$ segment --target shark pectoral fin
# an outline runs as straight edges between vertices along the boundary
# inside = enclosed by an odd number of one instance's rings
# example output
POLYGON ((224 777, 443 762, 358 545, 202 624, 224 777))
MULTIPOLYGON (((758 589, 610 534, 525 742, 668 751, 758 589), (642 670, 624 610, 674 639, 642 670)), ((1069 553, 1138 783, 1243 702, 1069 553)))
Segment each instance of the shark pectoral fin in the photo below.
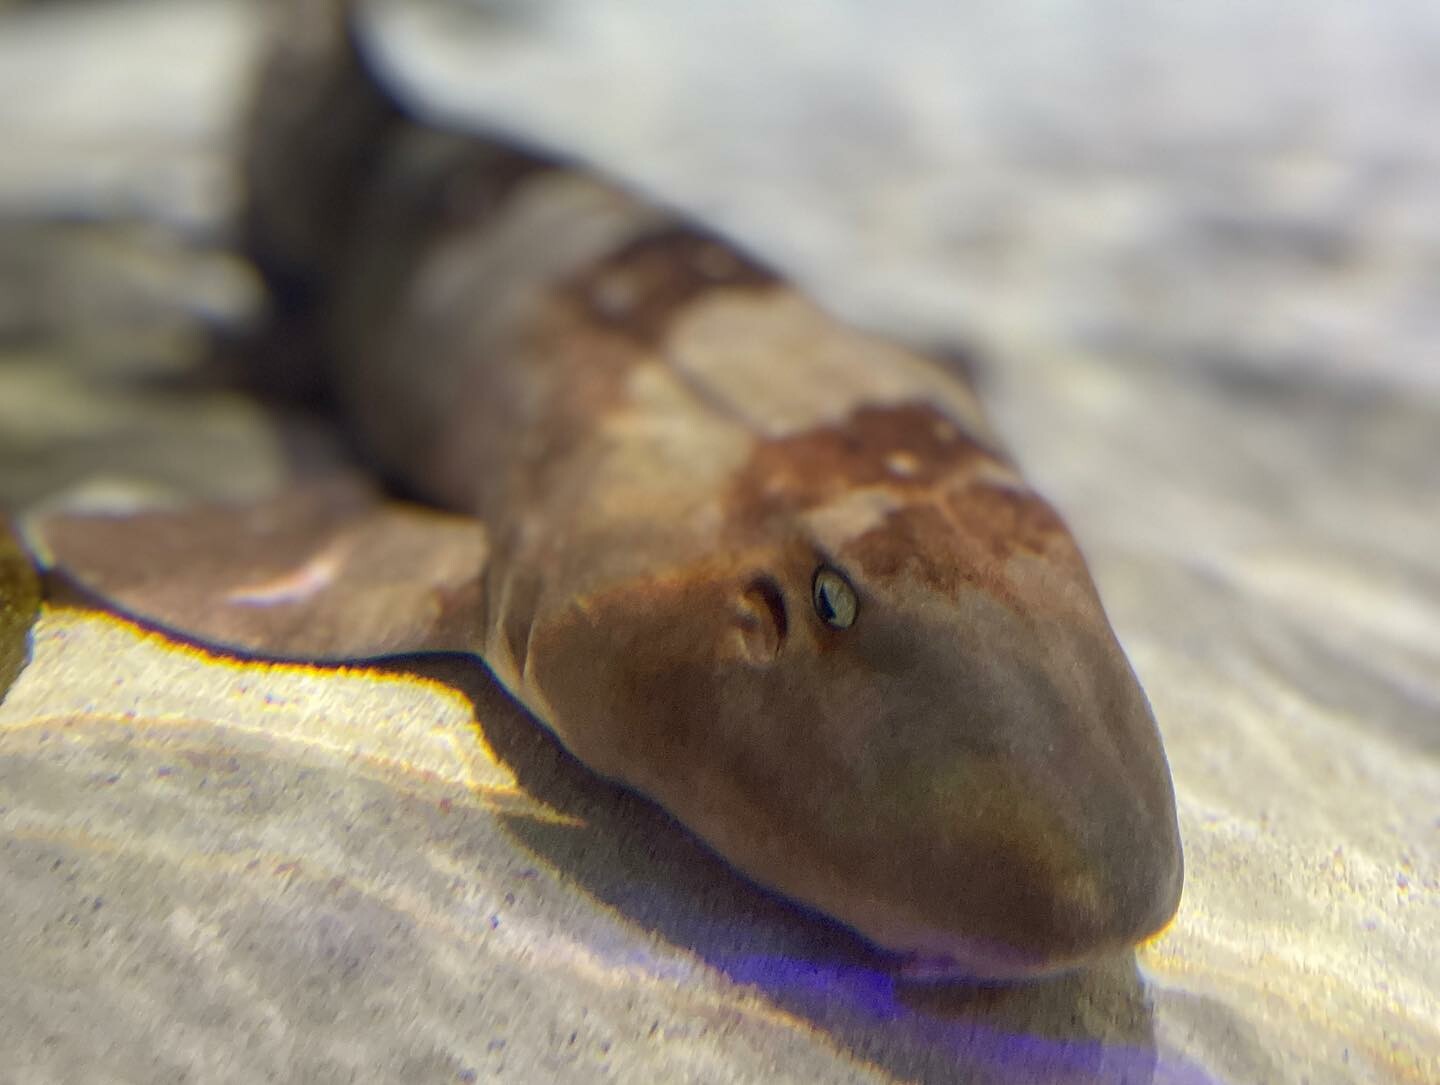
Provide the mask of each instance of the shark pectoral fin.
POLYGON ((210 504, 121 515, 63 512, 32 515, 25 524, 27 538, 40 563, 70 584, 128 616, 203 643, 275 658, 315 660, 358 659, 409 652, 474 650, 487 545, 480 522, 388 499, 361 485, 348 482, 303 487, 270 500, 242 505, 210 504))

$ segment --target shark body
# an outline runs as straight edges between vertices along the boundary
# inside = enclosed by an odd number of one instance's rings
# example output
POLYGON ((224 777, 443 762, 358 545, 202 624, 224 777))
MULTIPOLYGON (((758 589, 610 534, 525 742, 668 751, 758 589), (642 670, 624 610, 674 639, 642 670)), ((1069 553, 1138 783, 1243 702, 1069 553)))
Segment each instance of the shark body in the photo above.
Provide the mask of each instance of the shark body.
MULTIPOLYGON (((409 601, 431 617, 405 625, 399 603, 354 623, 327 619, 322 643, 294 637, 296 620, 225 627, 226 613, 293 612, 338 583, 313 553, 356 554, 311 546, 307 569, 170 622, 248 648, 335 657, 429 648, 470 651, 585 765, 654 799, 752 880, 833 917, 899 957, 905 971, 1007 981, 1067 970, 1125 948, 1163 928, 1178 907, 1183 867, 1171 779, 1151 709, 1109 624, 1077 544, 1055 511, 1028 486, 988 423, 964 369, 845 325, 744 250, 580 168, 512 144, 420 125, 382 91, 354 46, 341 5, 322 3, 272 51, 251 126, 247 239, 276 299, 277 322, 304 346, 270 360, 286 382, 331 398, 366 458, 395 484, 470 523, 463 591, 423 585, 409 601)), ((427 558, 413 545, 403 563, 424 580, 427 558)))

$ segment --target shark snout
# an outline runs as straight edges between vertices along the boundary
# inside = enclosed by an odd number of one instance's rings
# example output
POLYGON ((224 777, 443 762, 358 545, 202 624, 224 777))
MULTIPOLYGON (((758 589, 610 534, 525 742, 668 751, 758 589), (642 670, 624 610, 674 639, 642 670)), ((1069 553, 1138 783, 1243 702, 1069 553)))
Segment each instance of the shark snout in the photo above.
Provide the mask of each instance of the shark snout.
MULTIPOLYGON (((996 651, 971 653, 964 664, 947 668, 944 724, 913 725, 914 742, 903 777, 926 782, 913 790, 908 827, 919 851, 930 840, 930 868, 912 872, 910 885, 925 927, 878 932, 876 938, 931 968, 951 959, 958 974, 1001 980, 1065 971, 1125 949, 1162 930, 1178 906, 1184 867, 1169 769, 1151 708, 1108 627, 1054 630, 1049 641, 990 640, 996 651)), ((910 720, 920 720, 922 704, 906 707, 910 720)))
POLYGON ((910 957, 909 974, 961 975, 976 979, 1009 980, 1063 972, 1118 953, 1154 935, 1166 925, 1177 909, 1183 876, 1182 851, 1172 811, 1145 793, 1148 787, 1071 765, 1063 782, 1054 770, 1031 777, 1011 766, 991 764, 978 773, 991 787, 974 786, 958 797, 951 813, 958 828, 929 871, 917 874, 914 884, 928 922, 918 928, 875 931, 875 938, 910 957))
POLYGON ((1110 795, 1094 801, 1112 805, 1098 826, 1092 809, 1090 823, 1024 847, 1019 860, 1030 864, 1027 875, 1016 880, 1017 893, 1006 910, 1014 922, 1003 940, 1022 958, 1032 961, 1037 970, 1054 971, 1088 963, 1141 942, 1163 928, 1177 910, 1182 880, 1182 858, 1178 836, 1170 820, 1151 821, 1131 796, 1110 795))

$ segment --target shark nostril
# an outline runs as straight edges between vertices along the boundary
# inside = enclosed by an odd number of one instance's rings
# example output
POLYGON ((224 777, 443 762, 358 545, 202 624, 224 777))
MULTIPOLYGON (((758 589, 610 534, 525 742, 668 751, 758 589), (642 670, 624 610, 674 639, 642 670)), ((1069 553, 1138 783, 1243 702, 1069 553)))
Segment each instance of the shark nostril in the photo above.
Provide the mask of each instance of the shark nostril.
POLYGON ((783 591, 773 579, 765 575, 758 575, 752 579, 742 592, 738 604, 738 627, 741 643, 746 655, 752 662, 763 663, 771 660, 778 654, 788 635, 788 617, 783 591))

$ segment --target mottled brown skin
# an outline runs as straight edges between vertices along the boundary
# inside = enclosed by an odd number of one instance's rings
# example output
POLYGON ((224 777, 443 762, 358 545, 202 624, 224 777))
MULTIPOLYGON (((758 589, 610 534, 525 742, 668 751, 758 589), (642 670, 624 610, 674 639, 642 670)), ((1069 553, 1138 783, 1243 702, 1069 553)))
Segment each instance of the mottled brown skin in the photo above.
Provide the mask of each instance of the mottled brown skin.
MULTIPOLYGON (((1075 546, 1053 511, 1037 497, 973 484, 945 468, 943 452, 922 466, 934 488, 915 487, 880 523, 831 550, 805 529, 802 506, 757 519, 731 515, 712 553, 679 570, 589 593, 536 619, 526 677, 581 758, 654 796, 754 878, 840 918, 879 943, 931 962, 948 957, 972 977, 1011 978, 1062 969, 1124 947, 1162 927, 1174 912, 1181 878, 1173 795, 1149 707, 1109 629, 1075 546), (860 618, 843 632, 826 627, 809 603, 811 576, 820 563, 842 570, 860 592, 860 618)), ((908 419, 923 412, 907 404, 893 412, 908 419)), ((825 474, 840 463, 811 462, 825 474)), ((748 492, 727 508, 749 507, 748 492)))
POLYGON ((1 701, 29 658, 30 630, 38 615, 40 595, 38 580, 28 557, 7 523, 0 517, 0 699, 1 701))
MULTIPOLYGON (((304 216, 253 213, 251 242, 263 265, 306 280, 333 387, 369 457, 412 492, 481 520, 491 545, 472 650, 584 763, 657 799, 746 875, 838 919, 923 970, 935 965, 977 978, 1022 978, 1067 969, 1131 945, 1161 929, 1177 907, 1183 868, 1170 776, 1150 708, 1112 632, 1076 545, 1056 513, 1026 486, 996 441, 960 371, 842 325, 735 247, 638 201, 626 192, 528 152, 414 126, 392 106, 365 104, 368 173, 355 175, 353 147, 327 167, 354 213, 299 243, 253 226, 304 216), (846 630, 826 624, 811 597, 819 568, 834 568, 853 585, 859 614, 846 630)), ((263 95, 249 162, 257 199, 284 199, 292 142, 304 131, 305 67, 287 63, 263 95), (287 103, 283 126, 267 126, 266 101, 287 103)), ((317 58, 333 92, 336 64, 363 75, 342 31, 317 58)), ((383 100, 373 84, 356 78, 351 93, 383 100)), ((327 191, 313 174, 295 191, 327 191)))

